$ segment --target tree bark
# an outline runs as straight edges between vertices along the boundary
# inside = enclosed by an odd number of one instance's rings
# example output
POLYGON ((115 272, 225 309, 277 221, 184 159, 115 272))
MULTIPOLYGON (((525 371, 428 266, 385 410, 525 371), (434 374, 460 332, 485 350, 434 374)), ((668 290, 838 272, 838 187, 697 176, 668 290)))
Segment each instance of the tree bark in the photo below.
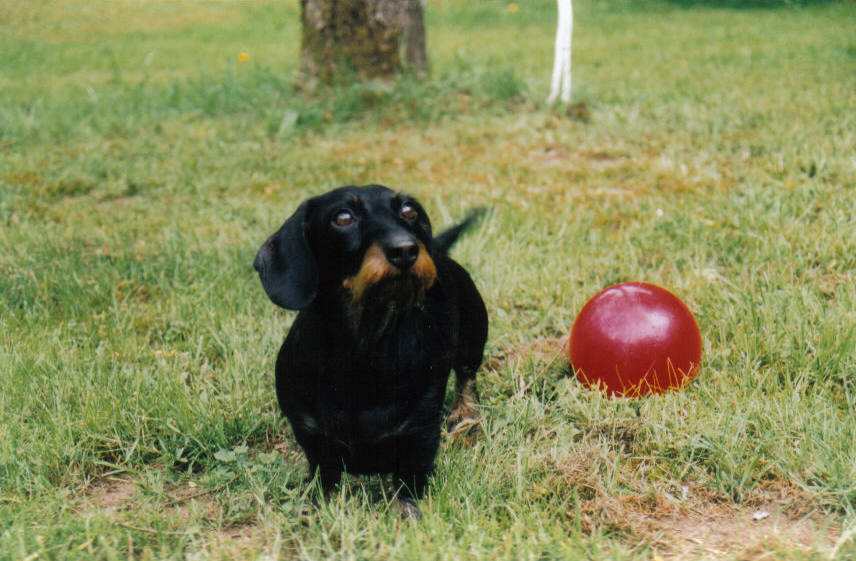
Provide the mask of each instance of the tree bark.
POLYGON ((429 70, 427 55, 423 7, 423 0, 407 0, 408 5, 407 16, 406 41, 406 59, 407 65, 413 69, 418 76, 422 77, 428 74, 429 70))
POLYGON ((427 71, 424 40, 424 25, 420 0, 301 0, 302 40, 299 84, 311 90, 320 83, 330 83, 342 79, 389 79, 402 68, 400 50, 406 34, 408 38, 407 58, 418 73, 427 71))

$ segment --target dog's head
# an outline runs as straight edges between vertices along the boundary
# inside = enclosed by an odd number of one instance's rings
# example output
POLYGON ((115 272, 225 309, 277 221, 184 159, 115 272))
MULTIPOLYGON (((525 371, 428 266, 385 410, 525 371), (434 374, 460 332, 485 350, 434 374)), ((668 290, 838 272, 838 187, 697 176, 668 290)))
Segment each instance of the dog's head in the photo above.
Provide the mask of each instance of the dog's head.
POLYGON ((368 300, 381 299, 403 305, 418 302, 436 281, 436 270, 432 257, 432 229, 427 215, 416 199, 379 185, 369 185, 362 187, 350 186, 342 187, 303 202, 292 216, 261 247, 254 262, 264 288, 271 300, 283 308, 299 310, 308 306, 321 294, 345 295, 349 300, 362 306, 368 300))

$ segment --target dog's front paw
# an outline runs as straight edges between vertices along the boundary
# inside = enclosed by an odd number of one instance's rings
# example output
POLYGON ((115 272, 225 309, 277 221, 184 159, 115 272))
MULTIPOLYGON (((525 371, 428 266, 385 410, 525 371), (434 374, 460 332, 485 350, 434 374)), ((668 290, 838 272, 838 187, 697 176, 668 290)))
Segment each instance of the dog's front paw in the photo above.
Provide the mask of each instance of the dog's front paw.
POLYGON ((448 435, 453 438, 458 436, 472 433, 480 430, 481 418, 477 408, 470 408, 466 409, 454 409, 447 420, 446 425, 448 435))
POLYGON ((459 436, 472 434, 480 431, 481 419, 481 415, 477 406, 474 401, 467 399, 463 396, 459 396, 455 401, 446 423, 447 434, 453 439, 459 436))
POLYGON ((398 510, 403 521, 404 520, 412 520, 416 522, 420 522, 422 517, 421 511, 415 501, 409 498, 401 498, 396 501, 398 510))
POLYGON ((457 435, 466 435, 474 433, 479 429, 481 422, 481 416, 477 405, 478 399, 478 393, 474 379, 461 379, 456 379, 455 397, 446 424, 447 433, 454 439, 457 435))

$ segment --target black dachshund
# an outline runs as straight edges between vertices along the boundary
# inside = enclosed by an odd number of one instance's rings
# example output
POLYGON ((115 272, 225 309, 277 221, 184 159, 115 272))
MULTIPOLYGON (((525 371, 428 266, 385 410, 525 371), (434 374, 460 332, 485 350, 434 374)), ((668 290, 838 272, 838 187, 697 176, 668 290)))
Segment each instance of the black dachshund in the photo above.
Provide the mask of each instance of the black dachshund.
POLYGON ((301 310, 280 349, 276 363, 276 388, 279 404, 308 460, 311 474, 318 472, 323 490, 330 491, 338 482, 343 471, 360 474, 394 473, 404 514, 419 516, 414 501, 422 496, 432 471, 441 435, 441 414, 450 369, 456 371, 455 399, 447 422, 450 429, 478 421, 475 374, 481 363, 489 323, 483 301, 468 273, 447 255, 449 248, 476 217, 476 213, 434 238, 427 214, 415 199, 379 185, 345 186, 308 200, 261 247, 253 264, 270 299, 283 308, 301 310))

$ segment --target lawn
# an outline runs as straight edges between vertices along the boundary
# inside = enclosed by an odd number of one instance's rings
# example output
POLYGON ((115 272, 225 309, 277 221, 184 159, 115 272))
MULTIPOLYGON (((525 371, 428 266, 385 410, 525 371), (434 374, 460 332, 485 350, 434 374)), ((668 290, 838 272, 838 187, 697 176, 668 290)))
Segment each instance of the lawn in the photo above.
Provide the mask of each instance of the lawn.
POLYGON ((293 89, 300 35, 298 2, 141 2, 129 0, 0 0, 0 559, 655 559, 662 558, 823 559, 856 557, 856 4, 852 1, 742 9, 652 0, 575 1, 574 107, 546 107, 556 3, 431 0, 426 8, 431 78, 349 86, 308 95, 293 89), (275 404, 272 363, 293 316, 269 303, 250 264, 258 247, 305 197, 345 184, 380 182, 418 195, 439 229, 478 206, 492 209, 486 219, 454 248, 453 256, 470 270, 488 305, 491 331, 480 381, 484 421, 479 439, 444 441, 420 523, 401 520, 382 478, 349 478, 330 500, 314 506, 303 457, 275 404), (701 376, 683 391, 641 400, 607 399, 571 378, 561 345, 584 302, 606 285, 631 279, 656 283, 677 293, 695 313, 705 342, 701 376))

